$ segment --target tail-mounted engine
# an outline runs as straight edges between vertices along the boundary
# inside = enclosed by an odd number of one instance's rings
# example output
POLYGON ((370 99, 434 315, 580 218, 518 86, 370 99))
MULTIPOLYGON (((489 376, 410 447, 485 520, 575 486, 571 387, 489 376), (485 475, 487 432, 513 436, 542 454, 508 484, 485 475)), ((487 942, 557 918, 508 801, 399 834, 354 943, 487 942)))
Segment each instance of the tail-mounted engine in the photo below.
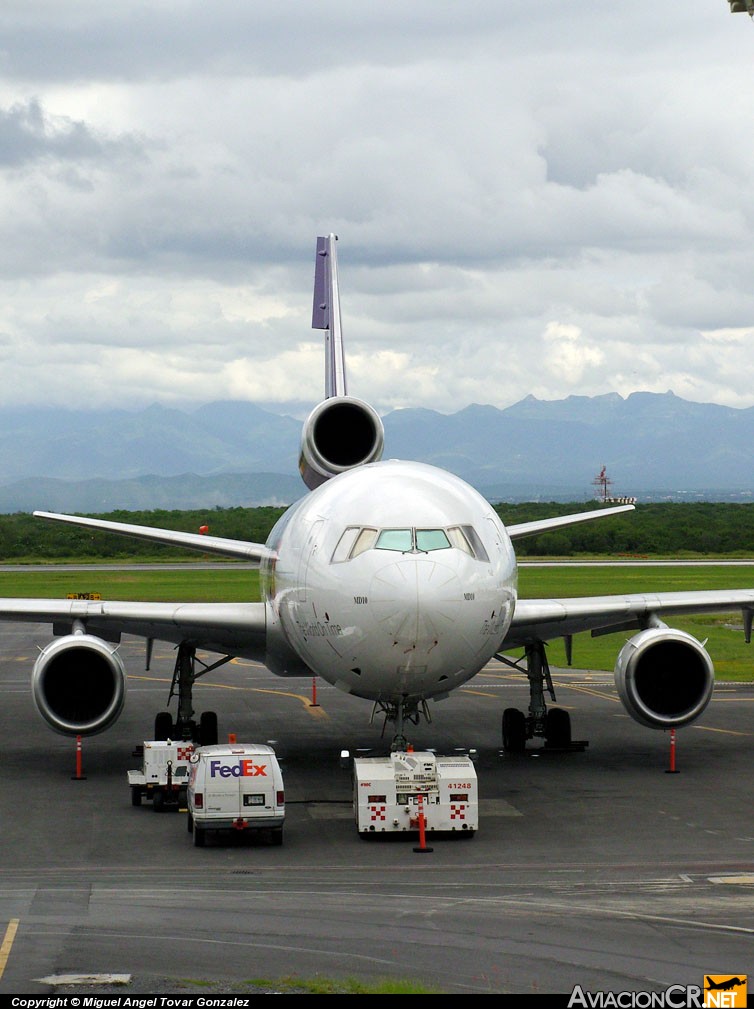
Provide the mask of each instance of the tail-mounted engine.
POLYGON ((683 726, 695 720, 705 709, 711 697, 714 684, 714 669, 710 657, 700 642, 685 632, 665 627, 654 627, 640 632, 627 642, 618 655, 615 670, 615 680, 619 695, 629 714, 638 722, 648 727, 665 729, 683 726))
POLYGON ((384 444, 384 431, 381 419, 371 406, 357 399, 346 396, 337 396, 325 400, 312 411, 303 427, 299 467, 303 480, 310 489, 314 489, 332 477, 361 465, 377 461, 381 458, 384 444))
POLYGON ((67 735, 92 735, 108 729, 118 718, 124 705, 126 689, 126 675, 124 666, 116 650, 99 638, 84 634, 69 634, 55 640, 40 653, 32 673, 32 694, 39 713, 54 730, 67 735))

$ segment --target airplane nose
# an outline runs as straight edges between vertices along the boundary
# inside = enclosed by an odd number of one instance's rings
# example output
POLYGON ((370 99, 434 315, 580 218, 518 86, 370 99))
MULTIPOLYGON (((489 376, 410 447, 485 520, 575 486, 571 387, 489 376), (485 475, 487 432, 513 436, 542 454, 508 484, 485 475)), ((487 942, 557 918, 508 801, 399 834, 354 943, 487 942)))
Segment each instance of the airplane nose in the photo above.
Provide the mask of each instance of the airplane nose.
POLYGON ((406 651, 429 652, 458 620, 462 596, 461 581, 452 568, 422 556, 406 558, 386 565, 373 575, 370 591, 370 601, 377 626, 392 638, 393 644, 406 651))

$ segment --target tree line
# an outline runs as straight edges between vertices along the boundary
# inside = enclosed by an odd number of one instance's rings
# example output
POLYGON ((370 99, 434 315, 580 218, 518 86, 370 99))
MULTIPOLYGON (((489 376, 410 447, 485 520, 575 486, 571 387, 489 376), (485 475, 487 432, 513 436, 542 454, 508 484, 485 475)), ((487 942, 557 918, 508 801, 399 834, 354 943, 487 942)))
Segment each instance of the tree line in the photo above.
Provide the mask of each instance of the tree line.
MULTIPOLYGON (((516 553, 523 557, 603 555, 613 557, 676 556, 692 555, 723 556, 754 556, 754 504, 700 502, 637 504, 636 511, 516 541, 516 553)), ((196 553, 144 541, 46 521, 25 513, 0 515, 0 563, 26 563, 63 560, 196 559, 196 553)), ((118 511, 94 516, 114 521, 195 532, 205 528, 211 535, 264 543, 274 524, 286 509, 277 507, 215 508, 204 510, 182 510, 118 511)), ((601 507, 597 504, 523 503, 494 506, 506 525, 601 507)))
MULTIPOLYGON (((709 502, 675 503, 637 504, 635 511, 516 541, 516 551, 519 556, 568 556, 587 555, 630 556, 682 556, 686 555, 731 556, 754 556, 754 504, 738 504, 709 502)), ((509 524, 590 509, 575 505, 527 503, 518 505, 500 505, 495 508, 505 523, 509 524)), ((589 507, 602 508, 599 503, 589 507)))

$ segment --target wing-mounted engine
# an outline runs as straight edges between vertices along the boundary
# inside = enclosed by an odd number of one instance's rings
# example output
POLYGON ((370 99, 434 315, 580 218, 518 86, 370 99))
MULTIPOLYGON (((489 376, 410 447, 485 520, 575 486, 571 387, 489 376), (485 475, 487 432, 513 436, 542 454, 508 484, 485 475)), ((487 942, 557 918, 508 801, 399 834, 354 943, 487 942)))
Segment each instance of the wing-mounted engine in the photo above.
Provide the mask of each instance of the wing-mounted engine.
POLYGON ((643 630, 628 641, 620 651, 615 665, 615 680, 619 695, 629 714, 638 722, 648 727, 665 729, 683 726, 695 720, 705 709, 711 697, 714 684, 714 670, 711 658, 701 643, 685 632, 661 626, 643 630))
POLYGON ((384 429, 381 419, 374 409, 365 402, 349 396, 338 396, 323 400, 310 414, 303 427, 299 467, 304 482, 312 490, 334 476, 364 464, 379 461, 382 455, 384 443, 384 429))
POLYGON ((55 640, 40 652, 32 673, 32 695, 39 713, 54 730, 66 735, 92 735, 108 729, 118 718, 124 705, 126 689, 126 672, 120 657, 115 649, 99 638, 81 633, 66 635, 55 640))

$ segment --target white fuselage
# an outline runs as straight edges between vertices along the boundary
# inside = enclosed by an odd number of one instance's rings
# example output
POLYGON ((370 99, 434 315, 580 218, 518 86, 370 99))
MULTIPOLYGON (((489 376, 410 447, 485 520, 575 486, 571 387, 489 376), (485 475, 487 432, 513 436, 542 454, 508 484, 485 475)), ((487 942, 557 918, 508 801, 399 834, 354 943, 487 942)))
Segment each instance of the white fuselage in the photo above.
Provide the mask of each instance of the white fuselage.
POLYGON ((277 557, 262 568, 262 586, 268 609, 268 633, 282 645, 284 639, 307 669, 349 693, 375 700, 432 698, 444 695, 477 673, 498 650, 512 619, 516 598, 516 567, 514 551, 503 524, 486 500, 458 477, 430 466, 412 462, 386 461, 363 466, 333 478, 292 507, 273 530, 268 543, 277 557))

